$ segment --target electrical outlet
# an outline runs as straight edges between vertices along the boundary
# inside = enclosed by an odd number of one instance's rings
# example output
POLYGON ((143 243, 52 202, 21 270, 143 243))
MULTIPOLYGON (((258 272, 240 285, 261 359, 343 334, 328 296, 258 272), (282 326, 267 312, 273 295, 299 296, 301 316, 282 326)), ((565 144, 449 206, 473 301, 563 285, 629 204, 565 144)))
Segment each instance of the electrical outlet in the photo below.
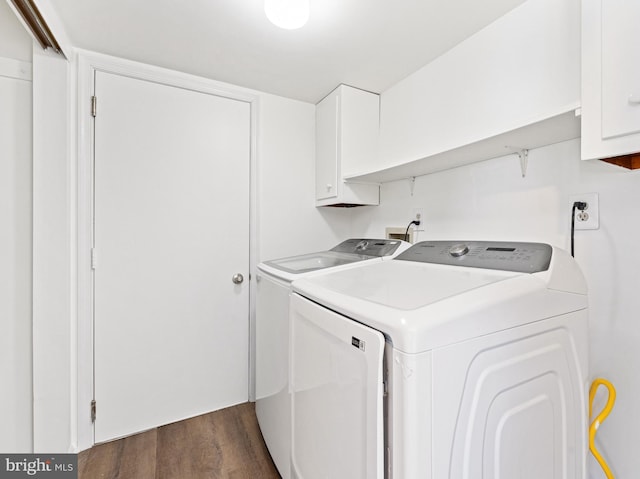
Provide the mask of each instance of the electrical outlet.
POLYGON ((412 220, 418 220, 422 223, 418 226, 415 226, 415 230, 418 231, 424 231, 424 223, 425 219, 424 214, 424 209, 422 208, 414 208, 413 211, 413 216, 412 220))
POLYGON ((587 194, 571 195, 569 198, 569 205, 572 209, 574 202, 580 201, 587 203, 587 207, 582 211, 576 208, 575 213, 574 224, 575 230, 594 230, 599 228, 599 212, 598 193, 585 193, 587 194))

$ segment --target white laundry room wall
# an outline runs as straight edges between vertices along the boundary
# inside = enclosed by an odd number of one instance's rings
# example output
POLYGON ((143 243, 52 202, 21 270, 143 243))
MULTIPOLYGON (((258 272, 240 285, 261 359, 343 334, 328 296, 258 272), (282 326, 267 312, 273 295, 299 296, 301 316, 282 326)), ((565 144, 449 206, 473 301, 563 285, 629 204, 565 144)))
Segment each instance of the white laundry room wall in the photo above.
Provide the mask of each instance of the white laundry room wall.
POLYGON ((32 43, 31 38, 6 2, 0 2, 0 57, 12 59, 31 63, 32 43))
MULTIPOLYGON (((637 246, 640 235, 640 170, 631 171, 599 161, 580 161, 579 139, 529 151, 529 168, 523 179, 517 155, 507 156, 416 178, 412 196, 408 179, 382 184, 380 206, 358 208, 353 217, 353 230, 365 235, 382 235, 387 226, 406 226, 413 218, 415 208, 423 210, 423 222, 416 240, 437 239, 517 240, 546 242, 568 250, 570 246, 570 227, 571 195, 596 192, 599 196, 600 227, 596 230, 577 231, 575 235, 575 256, 585 275, 589 286, 590 322, 590 381, 597 377, 609 378, 617 388, 618 396, 614 410, 598 432, 597 444, 618 477, 635 477, 640 469, 640 459, 633 441, 640 424, 637 402, 640 395, 640 377, 636 371, 640 361, 640 297, 637 293, 638 271, 640 267, 640 250, 637 246)), ((589 457, 590 479, 605 478, 593 459, 589 457)), ((594 411, 602 409, 606 394, 598 395, 594 411)))
POLYGON ((345 208, 315 208, 315 105, 265 94, 260 97, 260 121, 258 163, 258 260, 261 261, 329 249, 350 236, 350 210, 345 208))
POLYGON ((0 453, 32 451, 31 322, 31 245, 32 239, 31 216, 32 209, 31 194, 32 151, 31 108, 31 39, 5 2, 0 2, 0 226, 0 317, 0 377, 2 381, 2 392, 0 396, 0 453))

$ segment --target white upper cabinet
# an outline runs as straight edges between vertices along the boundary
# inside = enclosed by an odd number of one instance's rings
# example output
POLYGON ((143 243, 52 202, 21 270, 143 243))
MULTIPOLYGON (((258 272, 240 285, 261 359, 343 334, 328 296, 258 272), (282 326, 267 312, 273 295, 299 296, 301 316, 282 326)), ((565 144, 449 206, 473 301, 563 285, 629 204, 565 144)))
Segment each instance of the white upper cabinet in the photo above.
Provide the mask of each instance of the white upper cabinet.
POLYGON ((379 123, 379 95, 344 85, 340 85, 316 106, 316 206, 340 206, 379 205, 379 186, 375 184, 345 182, 344 177, 351 176, 375 168, 377 154, 379 123))
POLYGON ((378 166, 367 174, 353 175, 352 179, 386 181, 429 173, 570 139, 580 137, 580 120, 574 113, 580 105, 580 0, 528 0, 381 94, 380 158, 378 166))
POLYGON ((582 0, 583 31, 582 36, 582 159, 604 158, 632 153, 640 151, 640 52, 637 39, 638 23, 640 16, 640 3, 636 0, 582 0))

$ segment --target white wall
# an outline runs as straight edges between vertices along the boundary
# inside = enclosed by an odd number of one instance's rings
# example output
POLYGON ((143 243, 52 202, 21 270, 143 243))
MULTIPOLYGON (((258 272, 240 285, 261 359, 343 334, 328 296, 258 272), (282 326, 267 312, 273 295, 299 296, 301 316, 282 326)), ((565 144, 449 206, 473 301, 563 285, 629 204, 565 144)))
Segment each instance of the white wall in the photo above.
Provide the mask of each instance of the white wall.
POLYGON ((25 62, 31 62, 32 44, 31 38, 5 0, 0 0, 0 57, 9 58, 25 62))
MULTIPOLYGON (((577 231, 575 237, 576 258, 585 273, 589 287, 590 317, 590 380, 600 376, 610 379, 617 388, 618 398, 615 408, 598 433, 598 442, 616 477, 627 478, 636 477, 640 467, 635 438, 640 427, 640 414, 637 404, 640 393, 640 376, 637 371, 640 360, 640 296, 637 292, 640 251, 637 244, 640 237, 640 216, 636 210, 640 202, 640 171, 630 171, 598 161, 580 162, 579 139, 530 151, 528 175, 522 179, 518 157, 513 155, 417 178, 413 196, 406 180, 382 184, 380 206, 356 209, 353 218, 354 233, 375 236, 383 234, 385 226, 406 226, 413 217, 413 208, 424 208, 424 230, 416 239, 484 239, 540 241, 569 249, 570 205, 569 195, 593 192, 599 193, 600 209, 600 229, 593 231, 577 231)), ((590 457, 591 478, 604 477, 590 457)))
POLYGON ((0 377, 2 381, 2 392, 0 396, 0 452, 32 452, 32 397, 31 294, 32 237, 31 216, 32 209, 31 192, 32 153, 31 108, 31 65, 25 62, 30 61, 31 49, 31 40, 5 2, 0 2, 0 226, 0 317, 0 377))
POLYGON ((264 94, 260 99, 260 116, 258 166, 258 205, 259 261, 329 249, 350 235, 350 210, 345 208, 315 208, 315 105, 264 94))

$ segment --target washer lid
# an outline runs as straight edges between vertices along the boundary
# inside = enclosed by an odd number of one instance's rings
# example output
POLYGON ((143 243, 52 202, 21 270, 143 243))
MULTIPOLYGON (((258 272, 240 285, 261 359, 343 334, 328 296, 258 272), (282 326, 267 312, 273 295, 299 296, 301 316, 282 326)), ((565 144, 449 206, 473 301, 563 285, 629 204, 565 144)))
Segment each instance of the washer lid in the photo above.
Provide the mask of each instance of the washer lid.
POLYGON ((332 293, 341 294, 394 309, 407 311, 417 309, 482 286, 504 280, 522 274, 496 270, 484 270, 459 267, 450 267, 434 264, 423 264, 411 262, 390 261, 368 266, 325 274, 305 282, 294 282, 294 290, 330 302, 332 293))
POLYGON ((293 291, 324 307, 383 332, 396 349, 409 353, 421 352, 562 314, 587 309, 586 294, 551 289, 550 272, 526 273, 406 261, 393 260, 368 264, 356 268, 326 273, 320 276, 295 280, 292 284, 293 291))

